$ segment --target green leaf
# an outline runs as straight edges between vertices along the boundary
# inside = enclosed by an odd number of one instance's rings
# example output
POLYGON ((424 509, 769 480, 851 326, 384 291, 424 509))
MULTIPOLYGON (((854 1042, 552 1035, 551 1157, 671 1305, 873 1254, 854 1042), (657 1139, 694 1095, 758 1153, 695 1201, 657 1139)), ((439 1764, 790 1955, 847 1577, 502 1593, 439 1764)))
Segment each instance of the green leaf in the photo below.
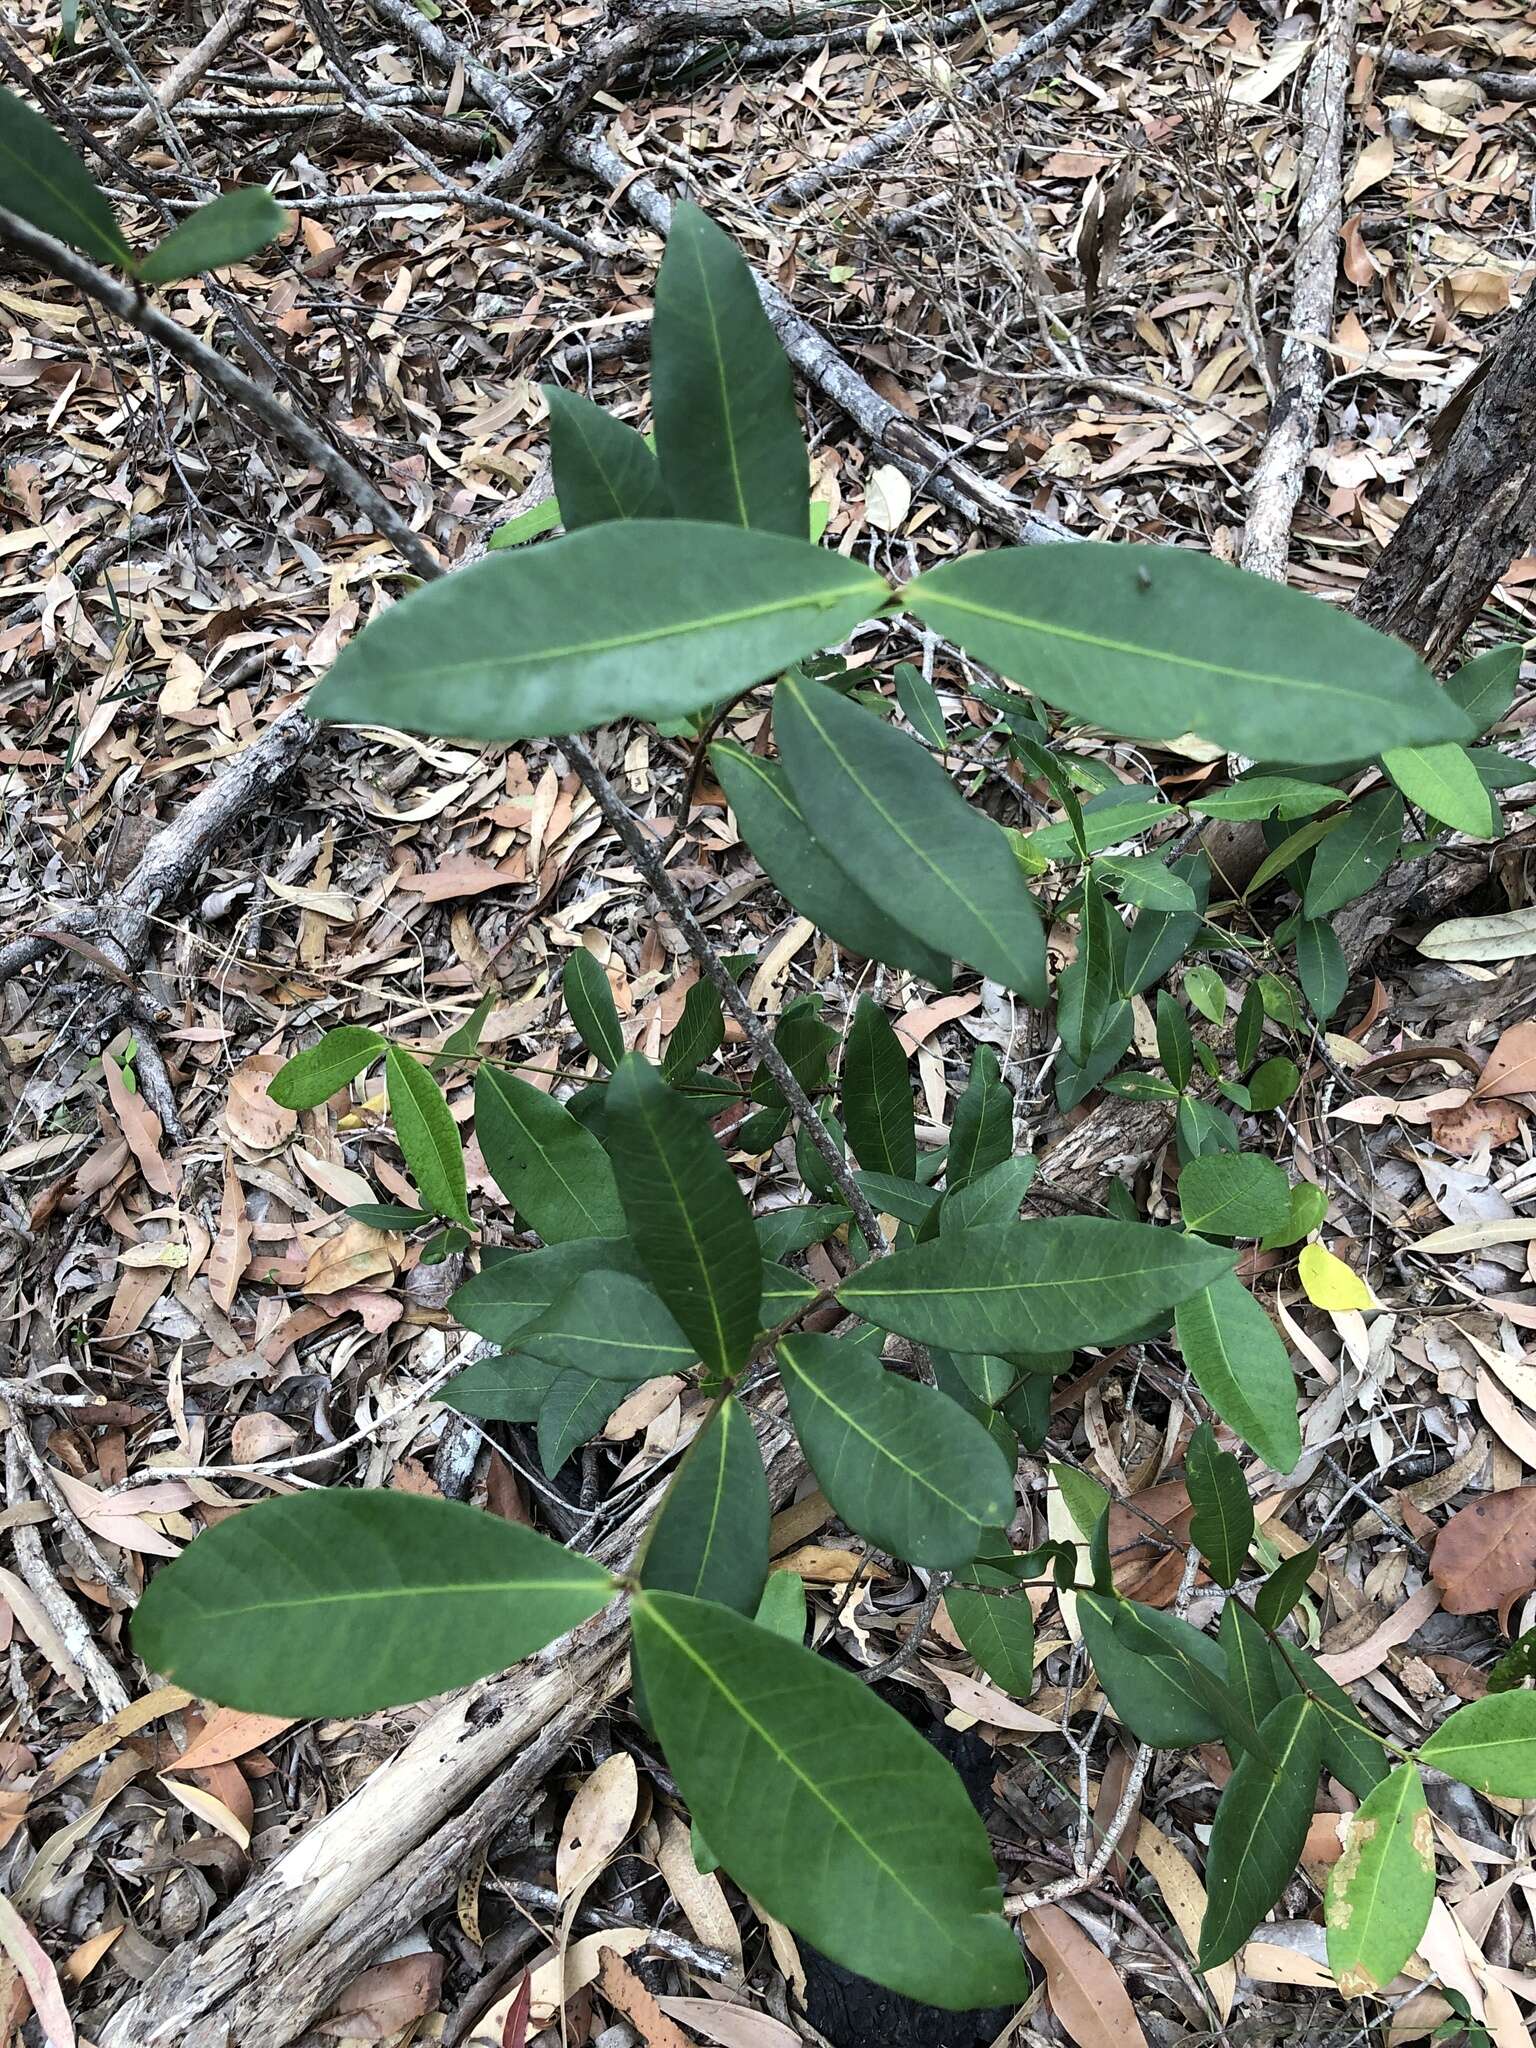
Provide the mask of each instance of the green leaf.
POLYGON ((1297 925, 1295 939, 1297 975, 1309 1006, 1319 1023, 1327 1024, 1347 992, 1350 977, 1348 964, 1341 945, 1329 923, 1321 919, 1305 919, 1297 925))
POLYGON ((133 1619, 134 1645, 146 1664, 207 1700, 251 1711, 301 1718, 349 1717, 423 1699, 509 1666, 600 1611, 614 1594, 614 1582, 604 1568, 500 1517, 440 1500, 397 1492, 324 1490, 263 1501, 209 1528, 154 1578, 133 1619))
POLYGON ((774 728, 792 794, 820 844, 879 906, 927 945, 963 961, 1037 1003, 1046 997, 1044 937, 1035 906, 1004 834, 989 818, 966 803, 939 764, 918 742, 833 691, 790 674, 775 691, 774 728))
POLYGON ((1294 986, 1281 976, 1266 972, 1259 975, 1255 984, 1266 1016, 1286 1030, 1298 1034, 1304 1029, 1304 1022, 1294 986))
POLYGON ((1028 1699, 1034 1687, 1034 1619, 1028 1600, 1021 1594, 1006 1596, 952 1586, 945 1594, 946 1614, 969 1655, 983 1673, 1013 1697, 1028 1699))
POLYGON ((1405 1762, 1377 1786, 1350 1819, 1343 1855, 1329 1874, 1324 1905, 1328 1962, 1343 1996, 1354 1997, 1384 1989, 1410 1959, 1425 1931, 1434 1901, 1436 1877, 1432 1823, 1417 1766, 1405 1762))
POLYGON ((1294 1062, 1284 1055, 1277 1055, 1264 1062, 1249 1078, 1248 1086, 1249 1106, 1255 1112, 1264 1113, 1277 1109, 1294 1096, 1300 1086, 1301 1076, 1294 1062))
POLYGON ((1265 1235, 1259 1249, 1266 1251, 1283 1249, 1300 1242, 1320 1225, 1327 1213, 1328 1199, 1324 1191, 1313 1183, 1303 1182, 1292 1187, 1290 1193, 1290 1214, 1284 1228, 1265 1235))
MULTIPOLYGON (((809 462, 796 410, 791 369, 761 303, 750 269, 729 236, 698 208, 684 201, 675 207, 656 289, 652 333, 652 391, 656 446, 662 475, 674 506, 692 519, 760 529, 806 541, 809 524, 809 462)), ((832 644, 844 635, 828 630, 820 644, 832 644)))
POLYGON ((762 1263, 750 1211, 714 1134, 685 1099, 668 1088, 651 1065, 633 1053, 621 1064, 610 1087, 608 1113, 609 1146, 630 1231, 649 1278, 691 1342, 710 1377, 731 1375, 744 1363, 757 1330, 762 1291, 762 1263))
POLYGON ((1186 997, 1199 1014, 1218 1027, 1224 1023, 1226 1012, 1226 990, 1221 978, 1214 969, 1203 963, 1196 963, 1186 969, 1183 979, 1183 990, 1186 997))
POLYGON ((1281 1700, 1298 1692, 1295 1678, 1250 1611, 1235 1595, 1223 1605, 1220 1627, 1227 1686, 1239 1702, 1247 1719, 1258 1728, 1281 1700))
POLYGON ((1079 543, 976 553, 946 562, 915 579, 903 599, 924 621, 1002 674, 1022 681, 1047 701, 1121 735, 1161 741, 1191 732, 1231 752, 1323 765, 1350 754, 1366 730, 1378 747, 1473 738, 1470 722, 1406 645, 1304 594, 1183 548, 1079 543))
POLYGON ((1308 817, 1341 799, 1341 791, 1326 784, 1276 774, 1254 774, 1187 802, 1190 812, 1232 820, 1258 820, 1274 817, 1284 820, 1308 817))
POLYGON ((1404 796, 1431 817, 1472 838, 1497 837, 1497 812, 1467 748, 1449 742, 1429 747, 1390 749, 1382 755, 1383 766, 1404 796))
POLYGON ((1275 879, 1293 867, 1305 853, 1328 838, 1345 824, 1350 814, 1347 810, 1339 810, 1322 819, 1314 819, 1280 841, 1255 871, 1242 893, 1244 900, 1258 895, 1275 879))
POLYGON ((922 943, 876 904, 828 853, 808 825, 789 788, 788 778, 779 763, 762 759, 729 742, 715 742, 709 758, 746 842, 770 879, 791 904, 840 945, 859 956, 909 968, 934 987, 948 988, 950 977, 949 956, 922 943))
POLYGON ((638 1577, 645 1589, 686 1594, 754 1615, 765 1592, 768 1576, 771 1506, 761 1453, 749 1414, 734 1396, 725 1396, 688 1448, 649 1528, 640 1558, 638 1577))
POLYGON ((918 1230, 927 1224, 933 1211, 942 1199, 931 1187, 914 1179, 858 1170, 854 1176, 856 1183, 879 1213, 893 1216, 918 1230))
POLYGON ((1257 1238, 1284 1226, 1290 1214, 1290 1188, 1283 1169, 1258 1153, 1197 1157, 1181 1170, 1178 1186, 1181 1212, 1186 1229, 1209 1236, 1257 1238))
MULTIPOLYGON (((1175 1616, 1125 1600, 1113 1616, 1116 1640, 1134 1655, 1156 1659, 1160 1669, 1174 1677, 1190 1697, 1202 1703, 1217 1723, 1221 1738, 1232 1751, 1261 1756, 1265 1750, 1259 1731, 1248 1719, 1241 1702, 1226 1684, 1224 1653, 1216 1652, 1222 1675, 1213 1673, 1211 1653, 1217 1649, 1210 1639, 1175 1616)), ((1108 1590, 1106 1572, 1101 1590, 1108 1590)))
POLYGON ((1157 997, 1156 1012, 1156 1035, 1159 1058, 1173 1087, 1181 1093, 1188 1087, 1193 1071, 1192 1038, 1187 1018, 1181 1006, 1168 991, 1160 990, 1157 997))
MULTIPOLYGON (((1148 797, 1142 789, 1118 784, 1080 806, 1082 831, 1079 835, 1070 812, 1067 821, 1035 829, 1021 836, 1021 847, 1030 858, 1040 857, 1049 862, 1081 859, 1102 854, 1103 849, 1129 841, 1167 816, 1170 808, 1159 796, 1148 797)), ((1122 864, 1130 868, 1137 865, 1135 858, 1127 858, 1122 864)), ((1188 908, 1188 903, 1171 907, 1188 908)))
POLYGON ((1136 1072, 1107 1076, 1102 1084, 1106 1092, 1130 1100, 1143 1101, 1178 1102, 1181 1091, 1170 1082, 1157 1076, 1136 1072))
POLYGON ((1068 1217, 999 1225, 947 1236, 893 1254, 851 1275, 838 1290, 844 1307, 891 1331, 956 1351, 1003 1353, 1056 1351, 1128 1337, 1158 1311, 1175 1305, 1231 1270, 1232 1254, 1172 1230, 1097 1218, 1068 1217))
POLYGON ((957 1193, 1008 1161, 1013 1150, 1014 1096, 1003 1079, 997 1054, 990 1046, 978 1045, 973 1056, 966 1089, 958 1102, 953 1119, 945 1168, 946 1190, 957 1193))
POLYGON ((623 1271, 588 1270, 518 1337, 519 1349, 546 1363, 593 1378, 633 1385, 668 1374, 687 1373, 697 1361, 697 1352, 658 1295, 648 1284, 623 1271))
MULTIPOLYGON (((968 1229, 1018 1221, 1020 1206, 1038 1171, 1038 1161, 1033 1154, 1021 1154, 1004 1158, 974 1175, 964 1185, 949 1189, 942 1198, 939 1217, 941 1234, 954 1236, 968 1229)), ((1012 1103, 1008 1107, 1009 1139, 1012 1143, 1012 1103)), ((971 1086, 976 1083, 974 1067, 971 1086)))
POLYGON ((1395 789, 1384 787, 1356 799, 1336 830, 1330 833, 1315 853, 1306 885, 1304 915, 1309 920, 1323 918, 1365 892, 1387 870, 1401 845, 1404 813, 1402 799, 1395 789))
POLYGON ((412 1230, 432 1220, 429 1212, 408 1207, 402 1204, 360 1203, 347 1206, 345 1214, 371 1228, 384 1231, 412 1230))
POLYGON ((1240 1149, 1239 1137, 1231 1118, 1214 1105, 1186 1095, 1179 1103, 1176 1115, 1176 1132, 1181 1160, 1187 1162, 1191 1159, 1221 1153, 1237 1153, 1240 1149))
POLYGON ((484 1251, 482 1270, 458 1289, 449 1302, 450 1313, 467 1328, 503 1346, 511 1346, 521 1331, 535 1322, 584 1275, 595 1268, 625 1272, 643 1278, 634 1250, 627 1240, 614 1238, 573 1240, 528 1253, 493 1247, 484 1251))
POLYGON ((1118 1002, 1120 948, 1116 942, 1124 930, 1092 875, 1084 880, 1076 957, 1057 979, 1057 1028, 1069 1056, 1080 1065, 1085 1064, 1101 1039, 1104 1023, 1118 1002))
POLYGON ((800 1204, 781 1207, 758 1216, 755 1221, 760 1251, 765 1260, 777 1261, 811 1245, 823 1242, 852 1219, 850 1210, 836 1205, 800 1204))
POLYGON ((1219 1448, 1208 1424, 1202 1423, 1194 1432, 1186 1453, 1187 1486, 1194 1511, 1190 1526, 1190 1538, 1202 1554, 1219 1584, 1231 1588, 1239 1577, 1254 1535, 1254 1516, 1246 1482, 1239 1460, 1219 1448))
POLYGON ((480 1066, 475 1079, 475 1132, 487 1166, 501 1191, 547 1244, 583 1239, 619 1237, 625 1231, 625 1218, 612 1165, 598 1140, 564 1106, 518 1076, 487 1062, 480 1066))
POLYGON ((547 1476, 553 1478, 577 1449, 597 1436, 626 1393, 624 1388, 616 1382, 594 1379, 583 1373, 567 1370, 559 1374, 541 1405, 537 1421, 537 1437, 541 1464, 547 1476))
POLYGON ((787 1641, 798 1644, 803 1642, 808 1616, 808 1607, 804 1583, 795 1571, 786 1567, 779 1567, 770 1572, 754 1617, 758 1625, 787 1641))
POLYGON ((497 526, 486 540, 487 550, 492 551, 524 545, 552 531, 561 524, 561 509, 557 498, 550 495, 529 506, 509 520, 497 526))
POLYGON ((673 509, 654 455, 641 434, 587 398, 546 383, 541 387, 548 406, 552 473, 563 524, 568 532, 620 520, 670 518, 673 509))
POLYGON ((610 1072, 622 1062, 625 1049, 620 1022, 607 974, 593 955, 580 946, 569 956, 562 974, 562 992, 566 1007, 586 1049, 610 1072))
POLYGON ((759 1318, 761 1330, 768 1330, 809 1305, 816 1297, 818 1289, 805 1277, 769 1260, 761 1265, 761 1303, 759 1318))
POLYGON ((286 230, 291 217, 264 186, 227 191, 187 216, 138 263, 138 275, 147 283, 163 284, 241 262, 273 241, 286 230))
POLYGON ((917 1160, 915 1121, 907 1052, 878 1004, 861 996, 848 1035, 842 1070, 842 1112, 851 1150, 863 1169, 910 1179, 915 1175, 917 1160))
POLYGON ((1482 1793, 1517 1799, 1536 1798, 1536 1692, 1519 1691, 1490 1695, 1460 1708, 1438 1727, 1420 1749, 1420 1760, 1482 1793))
POLYGON ((517 1352, 480 1359, 445 1384, 436 1398, 457 1412, 485 1419, 521 1423, 534 1423, 557 1380, 562 1376, 562 1369, 517 1352))
POLYGON ((1242 1753, 1218 1805, 1206 1866, 1207 1908, 1201 1932, 1197 1966, 1204 1972, 1230 1959, 1272 1907, 1297 1869, 1310 1822, 1322 1760, 1322 1732, 1317 1711, 1307 1697, 1295 1696, 1282 1701, 1265 1720, 1260 1732, 1268 1758, 1242 1753))
POLYGON ((110 205, 82 161, 47 120, 24 101, 0 85, 0 180, 6 206, 34 226, 101 262, 133 269, 134 260, 110 205))
POLYGON ((1229 1273, 1179 1303, 1175 1311, 1176 1336, 1186 1363, 1201 1392, 1216 1414, 1252 1446, 1273 1470, 1281 1475, 1294 1469, 1301 1451, 1295 1383, 1289 1356, 1268 1315, 1234 1273, 1229 1273))
POLYGON ((1143 909, 1127 931, 1122 969, 1121 993, 1127 997, 1144 992, 1164 977, 1200 930, 1210 891, 1210 868, 1202 855, 1196 853, 1172 864, 1171 872, 1188 882, 1195 896, 1196 909, 1187 913, 1167 913, 1143 909))
POLYGON ((907 721, 927 744, 942 752, 948 743, 941 705, 933 685, 914 664, 904 662, 896 665, 893 676, 898 704, 907 721))
POLYGON ((1257 982, 1248 984, 1234 1028, 1234 1055, 1239 1073, 1246 1073, 1256 1060, 1260 1046, 1265 1015, 1263 1000, 1257 982))
POLYGON ((1486 651, 1466 663, 1446 684, 1446 694, 1454 700, 1472 721, 1479 735, 1487 732, 1507 715, 1514 702, 1523 650, 1519 643, 1510 643, 1486 651))
POLYGON ((1309 1545, 1304 1549, 1282 1560, 1259 1589, 1254 1600, 1254 1616, 1264 1628, 1276 1629, 1284 1622, 1304 1595, 1309 1577, 1317 1567, 1318 1553, 1316 1545, 1309 1545))
POLYGON ((662 1078, 670 1083, 679 1078, 686 1078, 712 1057, 725 1041, 725 1026, 722 999, 712 984, 701 978, 688 989, 681 1015, 670 1036, 662 1063, 662 1078))
MULTIPOLYGON (((1200 1632, 1179 1622, 1181 1634, 1169 1637, 1170 1653, 1153 1657, 1126 1647, 1114 1625, 1121 1614, 1136 1605, 1111 1595, 1086 1591, 1077 1595, 1077 1614, 1096 1677, 1121 1722, 1138 1740, 1160 1749, 1182 1749, 1221 1738, 1222 1724, 1212 1711, 1207 1693, 1191 1679, 1191 1666, 1200 1666, 1215 1682, 1224 1679, 1225 1664, 1218 1646, 1200 1632), (1173 1654, 1172 1644, 1178 1643, 1180 1654, 1173 1654)), ((1141 1609, 1137 1612, 1144 1623, 1155 1610, 1141 1609)))
POLYGON ((888 1372, 864 1346, 825 1336, 804 1335, 782 1339, 777 1349, 792 1419, 807 1461, 835 1510, 855 1532, 902 1559, 935 1568, 952 1568, 975 1557, 984 1530, 1009 1520, 1014 1510, 1013 1469, 982 1425, 939 1392, 888 1372))
POLYGON ((389 1106, 399 1144, 425 1203, 436 1213, 470 1225, 464 1158, 458 1131, 440 1088, 424 1065, 403 1049, 390 1045, 385 1054, 389 1106))
POLYGON ((674 1594, 645 1594, 635 1602, 635 1645, 648 1705, 670 1768, 699 1828, 738 1885, 839 1963, 914 1998, 956 2009, 1022 2001, 1030 1988, 1017 1940, 1001 1916, 1001 1897, 983 1825, 957 1776, 921 1734, 852 1675, 724 1608, 674 1594))
POLYGON ((290 1059, 268 1085, 268 1095, 281 1106, 298 1112, 320 1106, 385 1053, 387 1043, 379 1033, 359 1026, 345 1025, 327 1031, 318 1043, 290 1059))
POLYGON ((431 1063, 435 1070, 477 1054, 483 1029, 499 999, 499 992, 493 988, 483 995, 470 1014, 444 1041, 431 1063))
POLYGON ((529 551, 496 554, 416 591, 375 619, 350 641, 308 701, 312 715, 323 720, 490 741, 573 733, 623 717, 661 720, 715 704, 829 642, 836 642, 888 601, 888 587, 873 573, 800 540, 689 521, 631 521, 583 530, 529 551))
POLYGON ((1194 892, 1188 881, 1177 875, 1160 859, 1151 855, 1101 856, 1095 863, 1096 872, 1110 879, 1119 896, 1126 902, 1161 912, 1177 913, 1194 911, 1197 907, 1194 892))
POLYGON ((1362 1799, 1387 1775, 1388 1763, 1381 1741, 1370 1732, 1345 1690, 1299 1645, 1286 1643, 1284 1657, 1310 1691, 1323 1725, 1323 1767, 1362 1799))

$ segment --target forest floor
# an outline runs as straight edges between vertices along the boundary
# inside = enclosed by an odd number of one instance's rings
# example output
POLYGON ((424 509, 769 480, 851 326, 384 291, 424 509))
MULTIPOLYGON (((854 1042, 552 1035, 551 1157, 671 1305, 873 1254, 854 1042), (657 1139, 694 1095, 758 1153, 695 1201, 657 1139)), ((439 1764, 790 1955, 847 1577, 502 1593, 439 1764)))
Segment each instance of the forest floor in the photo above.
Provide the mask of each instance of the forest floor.
MULTIPOLYGON (((700 1413, 670 1382, 635 1398, 553 1479, 521 1431, 474 1431, 430 1399, 468 1346, 444 1310, 459 1262, 426 1267, 340 1210, 408 1191, 379 1097, 295 1116, 266 1098, 276 1066, 329 1025, 356 1022, 434 1048, 494 989, 484 1042, 548 1085, 584 1064, 558 989, 573 948, 605 967, 631 1044, 659 1053, 698 971, 553 744, 486 749, 377 731, 325 732, 161 901, 134 895, 145 848, 296 705, 399 577, 392 546, 266 428, 54 279, 0 256, 0 603, 1 1336, 12 1375, 0 1592, 0 1826, 6 1893, 42 1945, 0 1960, 0 2040, 60 2001, 86 2043, 178 1953, 215 1979, 241 1898, 426 1725, 428 1709, 288 1727, 154 1693, 127 1634, 136 1591, 196 1531, 262 1491, 323 1480, 435 1491, 568 1532, 672 1454, 700 1413)), ((223 182, 271 182, 293 229, 248 266, 160 293, 167 311, 317 423, 450 566, 549 496, 543 379, 646 423, 647 321, 661 245, 628 176, 698 199, 851 368, 867 423, 852 423, 823 378, 800 386, 829 544, 902 578, 978 539, 944 478, 870 438, 868 404, 924 429, 1013 509, 1084 537, 1186 542, 1236 560, 1294 294, 1296 190, 1313 13, 1278 0, 1056 6, 682 7, 573 117, 623 160, 619 189, 547 150, 504 208, 465 195, 508 140, 463 63, 434 64, 407 18, 448 34, 517 91, 554 104, 609 23, 601 5, 382 0, 335 9, 331 66, 300 7, 236 3, 229 44, 170 108, 123 131, 215 16, 142 5, 79 11, 15 0, 4 67, 107 148, 95 167, 133 235, 223 182), (797 199, 780 188, 906 115, 912 132, 868 170, 797 199), (967 88, 1053 21, 1045 48, 994 98, 967 88)), ((210 1992, 188 2044, 503 2042, 523 1967, 535 1969, 531 2038, 648 2047, 1109 2042, 1103 1976, 1128 1985, 1147 2041, 1423 2039, 1464 2000, 1500 2048, 1527 2043, 1536 1996, 1530 1819, 1447 1783, 1434 1792, 1442 1897, 1421 1953, 1385 2003, 1344 2000, 1328 1972, 1318 1905, 1339 1815, 1321 1810, 1281 1914, 1208 1980, 1191 1961, 1216 1752, 1159 1759, 1111 1876, 1029 1933, 1045 1974, 1023 2013, 955 2017, 860 2001, 732 1886, 694 1871, 664 1773, 619 1693, 401 1929, 350 1937, 327 1976, 324 1914, 291 1951, 248 1928, 239 1973, 304 1974, 304 2001, 241 2029, 210 1992), (573 1791, 606 1757, 637 1757, 637 1803, 587 1901, 557 2023, 553 1857, 573 1791)), ((1376 1312, 1324 1311, 1282 1279, 1278 1304, 1304 1396, 1304 1460, 1258 1507, 1278 1555, 1319 1545, 1306 1614, 1313 1644, 1384 1733, 1419 1737, 1536 1615, 1536 982, 1536 897, 1523 833, 1461 853, 1457 915, 1517 914, 1468 958, 1420 950, 1439 898, 1397 898, 1328 1031, 1303 1034, 1304 1089, 1258 1142, 1330 1195, 1329 1239, 1373 1290, 1376 1312), (1449 1518, 1492 1493, 1508 1540, 1473 1586, 1430 1559, 1449 1518)), ((1291 534, 1290 581, 1347 603, 1437 450, 1443 410, 1536 276, 1536 12, 1509 0, 1362 4, 1349 55, 1341 268, 1327 332, 1322 417, 1291 534)), ((1125 1759, 1088 1715, 1063 1734, 1082 1673, 1066 1618, 1042 1595, 1038 1694, 1024 1705, 979 1678, 940 1621, 889 1688, 980 1788, 1008 1883, 1058 1873, 1084 1767, 1112 1812, 1125 1759)), ((1004 1052, 1024 1144, 1081 1200, 1117 1171, 1165 1215, 1166 1112, 1101 1096, 1057 1112, 1048 1024, 1024 1029, 989 988, 939 998, 908 983, 899 1000, 926 1132, 942 1135, 976 1043, 1004 1052)), ((1178 1368, 1115 1353, 1063 1387, 1047 1452, 1020 1465, 1020 1530, 1044 1535, 1048 1456, 1079 1463, 1182 1539, 1178 1368)), ((841 1025, 864 973, 772 894, 706 778, 673 874, 727 950, 758 955, 751 998, 767 1017, 811 989, 841 1025)), ((775 1524, 831 1651, 867 1666, 900 1644, 924 1585, 868 1562, 813 1492, 775 1524)), ((638 815, 675 829, 688 745, 619 726, 597 744, 638 815)), ((1212 750, 1104 745, 1102 758, 1179 800, 1213 774, 1212 750)), ((883 623, 857 651, 926 663, 946 707, 962 711, 973 673, 906 622, 883 623)), ((1472 648, 1536 633, 1536 554, 1502 578, 1472 648)), ((470 1190, 495 1225, 506 1205, 471 1148, 470 1190)), ((787 1176, 773 1153, 740 1168, 762 1198, 787 1176)), ((1521 696, 1502 737, 1524 740, 1535 700, 1521 696)), ((730 730, 752 744, 764 713, 744 705, 730 730)))

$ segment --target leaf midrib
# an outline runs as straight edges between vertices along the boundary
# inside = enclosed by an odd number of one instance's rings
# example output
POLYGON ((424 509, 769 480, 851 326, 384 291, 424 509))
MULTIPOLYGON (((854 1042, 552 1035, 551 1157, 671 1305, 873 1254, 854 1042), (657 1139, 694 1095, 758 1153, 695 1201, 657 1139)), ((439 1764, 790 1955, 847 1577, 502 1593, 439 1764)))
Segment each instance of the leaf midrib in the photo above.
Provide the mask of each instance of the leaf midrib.
POLYGON ((908 1464, 854 1417, 836 1403, 796 1362, 791 1351, 786 1347, 781 1355, 792 1371, 813 1397, 825 1406, 854 1434, 868 1444, 878 1457, 893 1466, 915 1484, 978 1528, 990 1526, 988 1521, 938 1486, 919 1469, 908 1464))

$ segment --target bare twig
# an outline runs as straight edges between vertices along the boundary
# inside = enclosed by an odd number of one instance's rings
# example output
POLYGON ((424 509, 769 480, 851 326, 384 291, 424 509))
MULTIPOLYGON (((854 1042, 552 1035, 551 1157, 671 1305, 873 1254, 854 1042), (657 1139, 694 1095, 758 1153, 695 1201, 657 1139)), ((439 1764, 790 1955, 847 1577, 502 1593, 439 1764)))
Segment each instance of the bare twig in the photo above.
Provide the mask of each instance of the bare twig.
POLYGON ((129 154, 145 141, 159 119, 168 114, 206 74, 226 48, 244 30, 254 11, 254 0, 231 0, 231 4, 194 48, 187 52, 166 78, 149 103, 141 107, 117 133, 116 146, 121 153, 129 154))

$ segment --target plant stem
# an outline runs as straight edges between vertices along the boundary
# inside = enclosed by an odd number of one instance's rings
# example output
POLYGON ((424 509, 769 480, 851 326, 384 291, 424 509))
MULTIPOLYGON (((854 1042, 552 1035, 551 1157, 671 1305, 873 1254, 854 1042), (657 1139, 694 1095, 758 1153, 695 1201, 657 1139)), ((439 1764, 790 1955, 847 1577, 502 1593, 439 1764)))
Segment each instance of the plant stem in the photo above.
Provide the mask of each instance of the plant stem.
POLYGON ((666 868, 659 848, 650 840, 610 782, 584 739, 568 735, 560 743, 585 787, 638 866, 652 892, 679 929, 702 970, 740 1024, 748 1042, 821 1157, 871 1249, 877 1254, 886 1246, 877 1216, 808 1096, 714 948, 711 940, 666 868))

